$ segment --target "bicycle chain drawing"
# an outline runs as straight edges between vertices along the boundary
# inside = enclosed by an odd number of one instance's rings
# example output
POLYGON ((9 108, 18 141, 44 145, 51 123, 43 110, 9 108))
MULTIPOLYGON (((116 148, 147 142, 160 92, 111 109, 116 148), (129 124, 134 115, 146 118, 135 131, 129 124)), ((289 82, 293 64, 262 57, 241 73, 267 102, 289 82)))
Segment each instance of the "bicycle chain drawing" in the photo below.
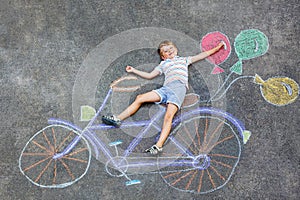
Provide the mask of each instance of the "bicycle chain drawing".
MULTIPOLYGON (((156 105, 155 109, 148 120, 133 121, 129 120, 124 122, 119 129, 123 131, 137 129, 137 133, 125 148, 120 148, 124 141, 120 140, 110 141, 103 132, 109 132, 115 127, 97 123, 98 117, 110 100, 113 101, 114 94, 125 93, 131 93, 141 88, 140 84, 131 84, 138 79, 133 76, 123 76, 113 82, 98 110, 94 110, 94 98, 90 98, 95 92, 94 88, 98 80, 96 70, 104 70, 87 67, 100 63, 87 61, 79 71, 80 75, 73 89, 74 121, 89 123, 82 128, 70 122, 59 119, 49 119, 49 125, 33 135, 22 150, 19 160, 19 167, 21 172, 29 181, 38 186, 48 188, 63 188, 71 185, 81 179, 86 173, 90 165, 92 153, 98 161, 104 162, 107 173, 112 176, 126 178, 126 186, 142 183, 137 179, 131 179, 137 174, 160 174, 165 183, 176 190, 201 194, 209 193, 221 188, 229 181, 240 159, 242 145, 247 143, 251 135, 240 120, 222 109, 214 107, 214 102, 220 101, 233 83, 243 78, 249 78, 259 85, 261 93, 265 100, 273 105, 282 106, 293 102, 299 95, 299 86, 295 81, 287 77, 274 77, 264 81, 259 75, 249 76, 241 76, 231 81, 225 89, 224 88, 229 79, 233 74, 242 75, 242 61, 264 55, 268 49, 268 39, 263 33, 255 29, 242 31, 235 39, 234 48, 239 60, 229 69, 230 73, 224 81, 211 91, 210 99, 201 99, 197 93, 187 93, 181 112, 173 119, 173 129, 167 141, 162 154, 157 157, 141 153, 136 153, 143 139, 147 137, 151 130, 159 134, 160 130, 160 123, 165 111, 164 107, 156 105), (84 84, 80 81, 91 75, 91 83, 84 84), (199 102, 210 102, 212 106, 206 107, 199 106, 199 102), (78 99, 84 93, 89 99, 78 99), (80 93, 75 93, 83 88, 90 88, 80 93)), ((156 47, 154 41, 165 39, 179 40, 179 45, 187 43, 186 47, 195 45, 195 41, 183 34, 173 30, 158 28, 141 28, 127 31, 109 39, 100 45, 100 49, 121 45, 120 50, 109 52, 113 55, 106 59, 92 51, 90 57, 96 56, 100 57, 102 64, 109 66, 115 56, 137 49, 156 47), (136 44, 123 44, 129 41, 133 41, 133 34, 135 37, 136 44), (142 38, 138 42, 136 38, 142 38)), ((206 60, 215 66, 210 74, 217 77, 226 70, 219 66, 231 55, 231 46, 227 36, 219 32, 212 32, 203 37, 201 43, 202 50, 207 50, 221 41, 225 42, 225 48, 206 60)))

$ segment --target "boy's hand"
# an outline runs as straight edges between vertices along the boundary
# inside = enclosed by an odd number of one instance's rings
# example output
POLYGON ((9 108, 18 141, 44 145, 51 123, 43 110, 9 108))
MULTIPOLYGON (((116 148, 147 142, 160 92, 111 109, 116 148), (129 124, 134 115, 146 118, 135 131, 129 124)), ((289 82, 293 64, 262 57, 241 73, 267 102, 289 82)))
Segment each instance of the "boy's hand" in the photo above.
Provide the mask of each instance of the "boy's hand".
POLYGON ((134 68, 131 66, 126 66, 126 71, 130 73, 133 72, 134 68))

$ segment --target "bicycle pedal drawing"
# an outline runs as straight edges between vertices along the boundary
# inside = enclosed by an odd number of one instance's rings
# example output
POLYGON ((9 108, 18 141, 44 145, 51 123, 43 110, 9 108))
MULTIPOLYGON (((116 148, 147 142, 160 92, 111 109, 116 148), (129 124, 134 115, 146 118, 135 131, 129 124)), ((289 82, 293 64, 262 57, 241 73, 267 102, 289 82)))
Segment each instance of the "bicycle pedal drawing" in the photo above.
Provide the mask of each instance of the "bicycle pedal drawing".
MULTIPOLYGON (((137 129, 137 133, 130 142, 119 139, 110 141, 103 137, 104 132, 118 129, 98 122, 101 113, 115 93, 132 93, 139 89, 141 85, 122 86, 122 83, 136 81, 136 76, 123 76, 112 82, 101 104, 97 110, 88 105, 81 105, 81 113, 80 117, 82 121, 87 121, 87 125, 82 128, 70 122, 60 119, 52 118, 48 120, 49 125, 33 135, 25 145, 19 159, 19 167, 22 174, 32 183, 37 186, 47 188, 62 188, 72 185, 83 177, 88 171, 93 155, 98 159, 104 160, 106 172, 111 176, 121 178, 127 186, 140 184, 141 180, 133 178, 138 174, 159 174, 167 185, 179 191, 201 194, 209 193, 219 189, 226 185, 232 176, 239 162, 243 145, 247 143, 251 135, 250 131, 246 129, 242 122, 231 114, 223 110, 209 106, 199 106, 200 98, 198 94, 194 93, 187 94, 180 112, 173 120, 172 131, 164 147, 164 151, 156 156, 150 156, 144 153, 135 153, 142 142, 153 130, 159 134, 161 129, 159 124, 164 116, 165 107, 157 105, 154 112, 148 120, 124 121, 119 129, 137 129)), ((291 103, 298 97, 299 87, 295 81, 286 77, 282 78, 278 77, 264 81, 259 75, 250 76, 260 87, 261 93, 268 102, 277 105, 285 105, 291 103)), ((242 52, 246 46, 245 54, 239 53, 239 61, 230 70, 235 73, 241 74, 242 60, 253 58, 263 54, 267 51, 268 45, 265 36, 256 30, 242 32, 237 38, 235 44, 236 52, 242 52)), ((205 45, 212 45, 217 42, 224 41, 227 47, 217 58, 210 58, 209 62, 216 65, 212 73, 217 74, 226 72, 218 66, 230 55, 231 48, 228 38, 219 32, 215 32, 207 35, 202 40, 202 49, 206 49, 205 45)), ((207 102, 218 101, 236 80, 240 80, 240 77, 231 82, 222 95, 220 93, 225 84, 219 86, 216 91, 207 102)), ((149 33, 152 29, 143 29, 149 33)))

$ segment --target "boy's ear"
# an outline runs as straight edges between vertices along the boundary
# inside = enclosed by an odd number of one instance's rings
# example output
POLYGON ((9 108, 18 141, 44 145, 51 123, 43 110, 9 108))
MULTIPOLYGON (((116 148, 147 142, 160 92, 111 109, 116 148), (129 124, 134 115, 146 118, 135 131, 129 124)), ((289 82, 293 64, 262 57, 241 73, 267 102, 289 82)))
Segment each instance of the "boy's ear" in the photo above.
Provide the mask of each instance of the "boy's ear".
POLYGON ((162 56, 160 56, 161 60, 165 60, 165 58, 162 54, 162 56))
POLYGON ((157 53, 158 53, 161 59, 161 60, 165 60, 164 56, 160 54, 160 49, 157 49, 157 53))

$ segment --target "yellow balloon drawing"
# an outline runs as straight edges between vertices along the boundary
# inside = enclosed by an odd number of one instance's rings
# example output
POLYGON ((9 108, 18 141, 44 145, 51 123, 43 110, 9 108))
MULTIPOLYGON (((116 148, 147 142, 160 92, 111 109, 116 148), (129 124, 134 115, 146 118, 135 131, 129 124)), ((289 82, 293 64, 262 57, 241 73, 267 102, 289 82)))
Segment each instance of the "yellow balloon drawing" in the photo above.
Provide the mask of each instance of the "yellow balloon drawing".
POLYGON ((266 101, 272 104, 280 106, 289 104, 293 102, 297 99, 299 92, 299 87, 297 83, 292 79, 287 77, 272 77, 265 81, 259 76, 256 73, 255 77, 254 82, 260 85, 261 92, 266 101))

